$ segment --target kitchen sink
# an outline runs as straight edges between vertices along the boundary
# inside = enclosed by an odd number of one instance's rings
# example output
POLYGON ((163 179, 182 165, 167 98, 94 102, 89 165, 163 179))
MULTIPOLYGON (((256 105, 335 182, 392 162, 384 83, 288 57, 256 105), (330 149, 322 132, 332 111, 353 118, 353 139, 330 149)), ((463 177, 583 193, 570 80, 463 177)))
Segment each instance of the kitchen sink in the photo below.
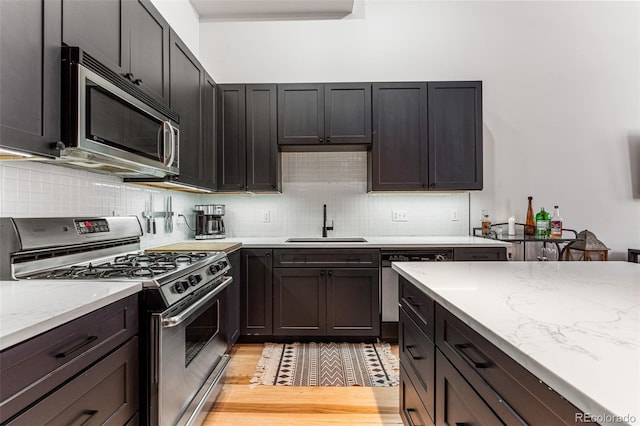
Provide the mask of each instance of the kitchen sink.
POLYGON ((350 238, 342 238, 338 237, 334 238, 329 238, 315 237, 313 238, 290 238, 285 241, 292 243, 301 242, 305 242, 314 243, 319 242, 336 243, 343 242, 347 243, 352 242, 368 242, 365 238, 358 237, 350 238))

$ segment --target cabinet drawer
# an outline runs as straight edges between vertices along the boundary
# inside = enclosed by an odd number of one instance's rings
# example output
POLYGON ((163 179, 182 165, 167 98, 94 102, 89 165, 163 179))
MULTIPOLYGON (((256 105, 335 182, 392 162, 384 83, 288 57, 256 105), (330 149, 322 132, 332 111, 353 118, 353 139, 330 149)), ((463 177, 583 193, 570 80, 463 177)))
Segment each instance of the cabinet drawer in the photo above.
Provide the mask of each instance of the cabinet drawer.
POLYGON ((435 379, 435 346, 406 313, 404 309, 400 309, 399 334, 399 341, 400 361, 406 370, 412 370, 416 377, 413 381, 416 391, 432 418, 434 413, 435 379))
POLYGON ((400 413, 404 424, 410 426, 433 426, 434 424, 415 387, 409 372, 401 363, 400 370, 400 413))
POLYGON ((0 421, 4 421, 102 357, 119 345, 138 333, 138 299, 136 294, 125 299, 118 301, 10 348, 0 353, 0 373, 2 377, 2 385, 0 389, 0 421))
POLYGON ((399 277, 399 300, 401 305, 431 341, 434 341, 434 301, 427 295, 403 277, 399 277))
MULTIPOLYGON (((519 424, 510 422, 503 422, 474 390, 465 379, 440 352, 436 350, 436 364, 437 368, 436 377, 438 392, 436 398, 436 424, 441 425, 490 425, 519 424)), ((544 424, 554 424, 552 423, 540 423, 544 424)))
POLYGON ((467 247, 462 247, 458 248, 454 248, 454 261, 501 261, 506 260, 506 248, 502 247, 489 248, 467 247))
POLYGON ((42 400, 9 423, 7 425, 42 425, 46 424, 63 425, 124 425, 136 414, 139 405, 138 396, 139 383, 138 378, 138 338, 134 338, 102 360, 42 400))
MULTIPOLYGON (((436 305, 436 344, 458 370, 478 393, 507 424, 538 424, 571 425, 576 424, 575 417, 580 411, 519 364, 440 305, 436 305)), ((581 422, 579 424, 594 424, 581 422)))
POLYGON ((320 249, 288 250, 274 250, 274 267, 302 267, 306 266, 313 267, 378 267, 380 262, 380 254, 379 250, 340 249, 320 249))

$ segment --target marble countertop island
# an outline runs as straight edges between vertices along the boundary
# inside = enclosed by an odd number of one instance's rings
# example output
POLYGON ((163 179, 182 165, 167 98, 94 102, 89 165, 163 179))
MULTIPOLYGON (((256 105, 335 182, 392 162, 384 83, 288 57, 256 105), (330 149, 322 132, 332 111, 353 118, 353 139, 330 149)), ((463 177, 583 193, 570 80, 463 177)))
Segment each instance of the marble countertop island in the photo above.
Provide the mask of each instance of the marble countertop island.
POLYGON ((596 416, 603 416, 601 424, 640 424, 640 265, 626 262, 477 262, 423 263, 404 262, 393 264, 393 269, 423 291, 584 412, 596 416))
POLYGON ((91 281, 74 280, 70 281, 60 280, 23 280, 19 281, 0 281, 0 351, 7 348, 114 302, 141 291, 142 287, 141 282, 91 281))

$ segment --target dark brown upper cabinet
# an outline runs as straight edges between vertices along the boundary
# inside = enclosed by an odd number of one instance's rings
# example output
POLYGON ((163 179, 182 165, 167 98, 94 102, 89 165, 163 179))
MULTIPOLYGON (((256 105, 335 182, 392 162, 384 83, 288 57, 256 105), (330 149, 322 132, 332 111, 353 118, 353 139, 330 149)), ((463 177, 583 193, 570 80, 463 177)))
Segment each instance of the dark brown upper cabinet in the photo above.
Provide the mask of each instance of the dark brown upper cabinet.
POLYGON ((212 77, 205 72, 202 98, 203 100, 202 112, 203 136, 203 177, 202 186, 213 190, 217 187, 216 159, 217 161, 216 142, 216 84, 212 77))
POLYGON ((91 1, 63 0, 62 11, 62 41, 69 46, 77 46, 106 66, 120 74, 165 105, 169 105, 169 49, 170 27, 149 0, 95 0, 91 1))
POLYGON ((218 191, 246 191, 246 152, 245 113, 245 85, 218 85, 217 90, 217 159, 218 191))
POLYGON ((170 63, 171 67, 170 90, 170 108, 177 112, 180 117, 179 127, 180 131, 179 142, 179 164, 180 174, 176 180, 189 185, 205 187, 205 159, 203 142, 202 107, 203 89, 205 72, 195 57, 172 29, 170 36, 170 63))
POLYGON ((373 143, 370 158, 368 190, 376 191, 455 190, 469 190, 482 189, 482 104, 481 81, 468 82, 400 83, 373 83, 373 143))
POLYGON ((61 2, 57 0, 35 0, 33 1, 0 1, 0 147, 49 156, 55 156, 55 143, 60 140, 61 53, 60 45, 61 2))
POLYGON ((415 83, 373 83, 373 143, 370 155, 369 180, 369 190, 379 191, 410 190, 428 190, 428 168, 427 95, 427 83, 419 82, 415 83))
POLYGON ((482 95, 482 83, 478 81, 469 82, 440 82, 428 83, 429 125, 429 188, 435 190, 482 190, 483 180, 482 95))
POLYGON ((371 83, 335 83, 333 84, 278 84, 278 145, 281 150, 322 150, 361 149, 366 150, 371 142, 371 83))
POLYGON ((254 85, 220 85, 217 90, 218 102, 218 136, 217 140, 218 162, 218 191, 230 191, 271 192, 279 190, 280 176, 277 145, 276 84, 256 84, 254 85))

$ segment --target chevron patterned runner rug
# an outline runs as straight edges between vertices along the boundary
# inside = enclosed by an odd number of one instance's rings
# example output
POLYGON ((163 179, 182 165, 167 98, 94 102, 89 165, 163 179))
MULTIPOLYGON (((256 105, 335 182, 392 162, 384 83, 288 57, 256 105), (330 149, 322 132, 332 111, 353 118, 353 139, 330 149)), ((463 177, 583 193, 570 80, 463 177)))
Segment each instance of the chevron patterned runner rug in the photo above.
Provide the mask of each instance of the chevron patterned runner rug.
POLYGON ((300 343, 282 344, 266 343, 254 376, 251 380, 252 385, 299 386, 358 386, 373 387, 398 385, 398 360, 391 351, 388 343, 300 343))

